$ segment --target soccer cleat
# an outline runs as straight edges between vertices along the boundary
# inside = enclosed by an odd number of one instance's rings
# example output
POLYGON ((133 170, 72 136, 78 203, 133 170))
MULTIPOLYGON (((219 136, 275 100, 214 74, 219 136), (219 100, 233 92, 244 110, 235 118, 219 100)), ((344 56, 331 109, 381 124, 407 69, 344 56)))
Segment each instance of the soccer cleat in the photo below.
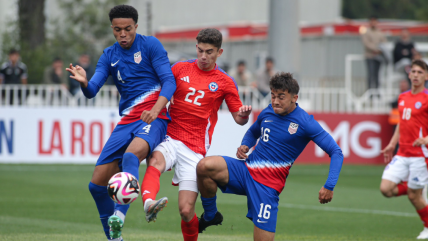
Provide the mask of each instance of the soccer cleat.
POLYGON ((428 228, 426 227, 425 226, 422 232, 421 232, 417 238, 418 239, 428 239, 428 228))
POLYGON ((109 216, 108 223, 110 230, 109 234, 111 239, 115 239, 119 238, 120 241, 121 237, 121 233, 123 226, 123 222, 121 218, 115 215, 109 216))
POLYGON ((212 220, 208 221, 207 222, 204 218, 204 212, 201 216, 199 220, 199 233, 202 233, 207 227, 215 225, 222 225, 223 217, 221 213, 217 211, 214 218, 212 220))
POLYGON ((163 210, 163 208, 167 206, 168 201, 168 197, 164 197, 158 200, 150 201, 151 202, 148 207, 146 211, 146 220, 147 222, 156 221, 157 215, 159 211, 163 210))

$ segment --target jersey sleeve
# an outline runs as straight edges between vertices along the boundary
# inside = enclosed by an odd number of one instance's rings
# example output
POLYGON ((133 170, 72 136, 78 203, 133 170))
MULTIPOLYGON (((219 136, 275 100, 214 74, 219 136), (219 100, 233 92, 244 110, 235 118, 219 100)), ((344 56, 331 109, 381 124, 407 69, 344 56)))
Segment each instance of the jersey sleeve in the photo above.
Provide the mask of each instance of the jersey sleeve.
POLYGON ((257 119, 251 126, 247 131, 242 140, 241 145, 245 145, 251 148, 256 144, 257 140, 261 135, 261 131, 260 130, 261 126, 261 122, 262 118, 264 112, 262 111, 259 115, 257 119))
POLYGON ((171 66, 168 58, 167 53, 162 45, 159 40, 153 37, 151 42, 152 42, 149 52, 150 57, 152 65, 155 70, 157 75, 160 80, 162 86, 161 91, 159 95, 164 97, 170 100, 176 89, 176 82, 171 70, 171 66))
POLYGON ((92 77, 88 83, 88 86, 85 88, 81 87, 82 91, 86 97, 90 99, 91 98, 95 97, 98 92, 102 86, 103 86, 107 79, 109 75, 109 63, 108 56, 107 58, 105 51, 101 56, 97 64, 96 68, 95 73, 92 77))
POLYGON ((334 188, 338 180, 341 169, 343 162, 344 157, 340 148, 334 140, 332 136, 322 128, 318 122, 311 115, 307 125, 307 130, 306 132, 309 138, 313 141, 323 150, 331 157, 329 173, 328 178, 324 186, 327 189, 333 191, 334 188))
POLYGON ((242 103, 239 96, 238 89, 238 88, 235 82, 230 76, 226 77, 227 82, 226 80, 225 96, 225 100, 230 112, 237 112, 242 105, 242 103))

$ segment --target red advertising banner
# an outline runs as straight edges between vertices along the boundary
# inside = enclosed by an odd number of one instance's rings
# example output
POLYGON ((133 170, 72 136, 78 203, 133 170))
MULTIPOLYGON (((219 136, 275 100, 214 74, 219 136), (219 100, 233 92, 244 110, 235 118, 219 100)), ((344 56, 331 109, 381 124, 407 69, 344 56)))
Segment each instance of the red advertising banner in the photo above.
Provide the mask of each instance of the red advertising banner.
MULTIPOLYGON (((311 113, 325 130, 331 134, 333 138, 338 144, 342 150, 345 164, 372 164, 377 165, 384 164, 383 157, 380 153, 381 149, 385 147, 389 142, 393 134, 394 127, 388 123, 388 115, 384 114, 359 114, 311 113)), ((330 162, 329 156, 313 142, 310 142, 295 163, 316 164, 326 164, 330 162)), ((260 112, 254 114, 254 121, 260 112)))

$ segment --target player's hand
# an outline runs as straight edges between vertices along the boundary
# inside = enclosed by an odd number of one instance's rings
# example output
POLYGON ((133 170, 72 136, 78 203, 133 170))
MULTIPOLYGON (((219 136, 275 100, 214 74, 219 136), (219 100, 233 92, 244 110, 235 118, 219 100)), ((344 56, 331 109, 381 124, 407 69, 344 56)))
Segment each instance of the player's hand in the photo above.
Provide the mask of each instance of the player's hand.
POLYGON ((381 153, 382 153, 384 157, 384 161, 385 163, 389 163, 392 159, 394 150, 395 150, 395 147, 391 145, 386 146, 382 151, 381 149, 381 153))
POLYGON ((325 204, 331 202, 331 201, 333 197, 333 191, 331 191, 323 187, 322 187, 319 192, 319 201, 321 204, 325 204))
POLYGON ((141 115, 140 118, 140 119, 148 124, 149 124, 155 120, 159 114, 160 113, 156 111, 152 109, 152 110, 148 111, 150 110, 144 110, 141 115))
POLYGON ((69 68, 66 68, 66 71, 70 72, 71 74, 70 78, 74 79, 80 83, 85 88, 87 87, 88 83, 87 77, 86 76, 86 72, 82 67, 78 65, 74 66, 70 63, 69 68))
POLYGON ((240 145, 242 146, 238 147, 237 151, 237 155, 236 153, 238 159, 246 159, 248 156, 245 154, 248 153, 249 149, 249 147, 245 145, 240 145))
POLYGON ((428 143, 428 138, 420 138, 416 139, 412 145, 412 146, 416 146, 427 145, 428 143))
POLYGON ((252 108, 252 106, 250 105, 244 105, 240 107, 238 112, 238 116, 243 117, 247 117, 251 114, 252 108))

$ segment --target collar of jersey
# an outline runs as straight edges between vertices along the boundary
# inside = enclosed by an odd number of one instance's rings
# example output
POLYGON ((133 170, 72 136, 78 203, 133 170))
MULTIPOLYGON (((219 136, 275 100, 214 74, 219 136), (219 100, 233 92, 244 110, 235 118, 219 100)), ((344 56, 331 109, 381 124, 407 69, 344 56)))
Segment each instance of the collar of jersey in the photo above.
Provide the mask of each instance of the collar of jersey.
POLYGON ((206 74, 210 74, 215 72, 218 68, 217 62, 215 65, 213 69, 209 71, 207 71, 201 70, 197 64, 198 60, 196 59, 195 63, 194 61, 195 66, 200 73, 206 74))

